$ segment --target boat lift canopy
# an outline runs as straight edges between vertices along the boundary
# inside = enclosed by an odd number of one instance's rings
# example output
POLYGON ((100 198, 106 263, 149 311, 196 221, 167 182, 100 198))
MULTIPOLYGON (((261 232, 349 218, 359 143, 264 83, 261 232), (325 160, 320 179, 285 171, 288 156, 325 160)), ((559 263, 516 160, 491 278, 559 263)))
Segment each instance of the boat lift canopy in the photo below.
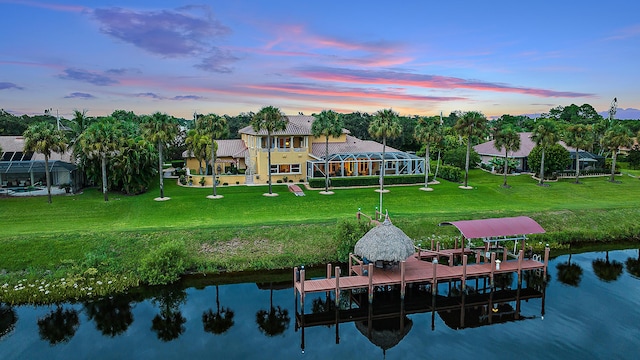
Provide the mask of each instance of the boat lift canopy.
MULTIPOLYGON (((534 220, 526 216, 520 216, 518 217, 496 218, 473 220, 466 220, 440 223, 439 225, 452 225, 456 227, 466 239, 482 239, 487 245, 505 241, 514 241, 517 245, 517 240, 525 241, 526 235, 533 234, 545 233, 545 230, 534 220)), ((514 253, 515 251, 515 243, 514 245, 514 253)))

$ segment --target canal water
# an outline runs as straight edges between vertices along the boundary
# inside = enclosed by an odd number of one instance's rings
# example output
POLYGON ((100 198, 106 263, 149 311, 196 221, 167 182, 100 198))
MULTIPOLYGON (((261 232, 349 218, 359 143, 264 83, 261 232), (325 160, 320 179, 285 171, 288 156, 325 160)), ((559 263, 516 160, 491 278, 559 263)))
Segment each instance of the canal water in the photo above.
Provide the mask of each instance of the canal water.
POLYGON ((469 282, 471 290, 464 296, 465 308, 458 306, 462 300, 459 285, 440 284, 434 312, 428 287, 412 287, 402 304, 392 289, 378 292, 370 309, 355 296, 343 293, 339 300, 341 311, 336 311, 333 298, 323 293, 309 296, 305 299, 304 328, 296 324, 296 312, 301 313, 286 275, 261 276, 259 283, 242 282, 215 286, 202 280, 185 287, 165 287, 146 290, 140 293, 94 301, 45 306, 16 306, 0 305, 0 359, 357 359, 459 359, 463 358, 506 359, 635 359, 640 339, 640 272, 639 249, 565 255, 551 259, 546 286, 538 273, 525 276, 520 290, 515 276, 497 281, 495 292, 484 292, 484 282, 469 282))

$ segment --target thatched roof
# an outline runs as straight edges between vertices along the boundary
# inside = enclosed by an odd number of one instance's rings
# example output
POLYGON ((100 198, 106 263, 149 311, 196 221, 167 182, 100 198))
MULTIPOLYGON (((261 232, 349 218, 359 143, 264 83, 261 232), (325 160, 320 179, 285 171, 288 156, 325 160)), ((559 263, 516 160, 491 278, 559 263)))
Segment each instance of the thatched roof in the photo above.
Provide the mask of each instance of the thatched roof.
POLYGON ((354 249, 354 253, 359 256, 373 262, 379 260, 383 261, 396 262, 404 260, 415 253, 414 242, 404 232, 392 224, 388 216, 383 223, 371 229, 357 242, 354 249))
POLYGON ((371 329, 369 329, 367 321, 359 321, 355 323, 357 329, 375 345, 379 347, 385 351, 397 345, 408 333, 412 327, 412 320, 406 317, 404 318, 404 322, 401 326, 400 318, 373 320, 371 329))

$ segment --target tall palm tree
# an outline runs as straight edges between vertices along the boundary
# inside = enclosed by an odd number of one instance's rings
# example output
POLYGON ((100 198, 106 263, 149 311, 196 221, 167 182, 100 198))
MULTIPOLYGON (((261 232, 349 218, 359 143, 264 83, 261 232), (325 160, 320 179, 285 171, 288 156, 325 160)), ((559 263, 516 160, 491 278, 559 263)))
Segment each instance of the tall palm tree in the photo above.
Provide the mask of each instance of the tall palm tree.
POLYGON ((467 148, 465 164, 465 169, 464 188, 468 188, 468 177, 470 156, 472 137, 478 137, 483 135, 486 129, 488 121, 482 113, 477 111, 470 111, 463 113, 454 126, 454 130, 460 135, 467 138, 467 148))
POLYGON ((504 162, 504 182, 502 187, 507 188, 510 186, 507 183, 508 161, 508 152, 511 151, 513 152, 519 150, 521 144, 520 140, 520 136, 511 126, 507 126, 501 129, 497 129, 494 138, 494 147, 498 150, 504 149, 505 153, 504 162))
POLYGON ((92 123, 80 136, 79 141, 80 147, 85 155, 90 159, 99 158, 101 162, 102 182, 102 189, 104 197, 104 201, 108 201, 107 187, 107 159, 115 154, 120 148, 124 131, 122 124, 111 116, 102 118, 97 121, 92 123))
POLYGON ((550 119, 542 119, 535 124, 530 138, 541 148, 541 160, 539 185, 544 187, 544 168, 545 150, 559 141, 558 129, 555 122, 550 119))
POLYGON ((615 182, 615 171, 617 155, 618 151, 620 147, 629 147, 633 144, 633 140, 630 131, 626 128, 619 124, 615 124, 609 129, 605 133, 601 141, 601 145, 612 152, 612 165, 610 179, 611 182, 615 182))
POLYGON ((188 151, 198 160, 199 164, 199 174, 203 174, 205 173, 203 165, 203 161, 208 158, 208 151, 209 145, 211 141, 209 136, 201 133, 195 129, 191 129, 187 132, 187 136, 185 140, 188 151))
POLYGON ((211 141, 211 155, 213 191, 213 198, 218 198, 216 187, 216 165, 215 167, 217 151, 216 139, 220 139, 228 133, 228 127, 226 118, 212 113, 199 118, 196 124, 198 131, 209 136, 211 141))
POLYGON ((414 138, 421 143, 425 143, 425 185, 423 189, 425 190, 429 189, 428 185, 430 169, 430 147, 432 143, 439 143, 443 138, 442 126, 439 117, 419 117, 414 131, 414 138))
POLYGON ((144 117, 141 127, 146 139, 151 142, 157 144, 158 156, 158 166, 160 190, 160 198, 164 199, 163 168, 163 148, 165 144, 173 140, 178 135, 179 129, 179 122, 173 117, 156 111, 153 115, 144 117))
POLYGON ((273 132, 285 130, 288 122, 288 121, 279 108, 271 106, 265 106, 258 111, 252 118, 250 123, 255 132, 259 132, 264 129, 267 133, 268 168, 268 173, 269 195, 273 194, 272 193, 271 168, 271 136, 273 132))
POLYGON ((64 134, 61 130, 57 130, 54 125, 46 122, 39 122, 28 127, 23 134, 24 140, 24 151, 29 152, 37 152, 43 154, 45 159, 44 163, 45 167, 45 173, 48 196, 48 202, 52 203, 51 188, 51 181, 48 162, 52 152, 64 152, 67 148, 67 143, 64 134))
POLYGON ((375 138, 382 139, 383 143, 382 159, 380 173, 380 192, 384 192, 385 155, 386 153, 386 140, 389 138, 395 138, 401 135, 402 131, 402 127, 399 121, 398 114, 391 109, 384 109, 376 112, 368 128, 368 131, 371 136, 375 138))
POLYGON ((580 169, 579 162, 579 150, 581 149, 585 150, 593 144, 594 138, 593 126, 589 125, 576 124, 568 126, 565 130, 564 140, 567 145, 575 148, 576 157, 576 161, 575 165, 576 169, 576 176, 575 183, 578 184, 579 182, 580 169))
POLYGON ((312 125, 311 132, 316 137, 325 136, 325 189, 324 193, 329 194, 328 188, 329 184, 328 158, 329 152, 328 147, 329 141, 329 137, 339 137, 342 133, 343 123, 339 115, 335 112, 331 110, 324 110, 319 114, 314 115, 315 119, 312 125))

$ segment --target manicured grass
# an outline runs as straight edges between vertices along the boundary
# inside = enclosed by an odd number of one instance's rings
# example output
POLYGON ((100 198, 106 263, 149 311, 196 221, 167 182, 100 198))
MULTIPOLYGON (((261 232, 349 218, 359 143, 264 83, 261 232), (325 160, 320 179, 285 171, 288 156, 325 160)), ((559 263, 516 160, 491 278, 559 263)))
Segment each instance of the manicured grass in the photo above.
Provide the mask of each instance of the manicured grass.
MULTIPOLYGON (((370 216, 379 202, 379 194, 372 188, 336 189, 333 196, 320 195, 318 190, 305 190, 306 197, 296 197, 283 185, 273 185, 279 197, 264 197, 267 186, 225 186, 218 188, 224 199, 208 200, 211 188, 181 187, 171 181, 165 181, 165 194, 172 200, 160 202, 152 200, 159 195, 157 188, 138 196, 127 196, 111 193, 106 203, 97 189, 86 189, 83 194, 54 197, 52 204, 48 204, 45 197, 19 198, 0 198, 0 255, 0 271, 6 272, 8 277, 37 276, 49 272, 54 278, 93 269, 110 274, 135 274, 143 257, 171 238, 184 241, 191 257, 193 270, 205 272, 288 268, 301 264, 323 264, 336 259, 336 225, 338 221, 355 219, 358 208, 370 216)), ((620 183, 609 183, 606 178, 584 178, 579 185, 568 179, 549 183, 549 187, 539 187, 529 175, 511 176, 507 180, 511 188, 501 188, 502 177, 475 170, 470 173, 471 190, 460 190, 459 184, 442 181, 430 192, 419 191, 420 185, 390 187, 391 192, 384 194, 384 206, 394 223, 416 241, 428 241, 433 235, 445 240, 458 235, 456 228, 437 226, 443 221, 524 215, 531 216, 547 230, 546 234, 531 237, 531 243, 548 242, 555 244, 579 241, 606 241, 637 237, 640 233, 639 216, 640 180, 627 176, 619 176, 620 183)))

